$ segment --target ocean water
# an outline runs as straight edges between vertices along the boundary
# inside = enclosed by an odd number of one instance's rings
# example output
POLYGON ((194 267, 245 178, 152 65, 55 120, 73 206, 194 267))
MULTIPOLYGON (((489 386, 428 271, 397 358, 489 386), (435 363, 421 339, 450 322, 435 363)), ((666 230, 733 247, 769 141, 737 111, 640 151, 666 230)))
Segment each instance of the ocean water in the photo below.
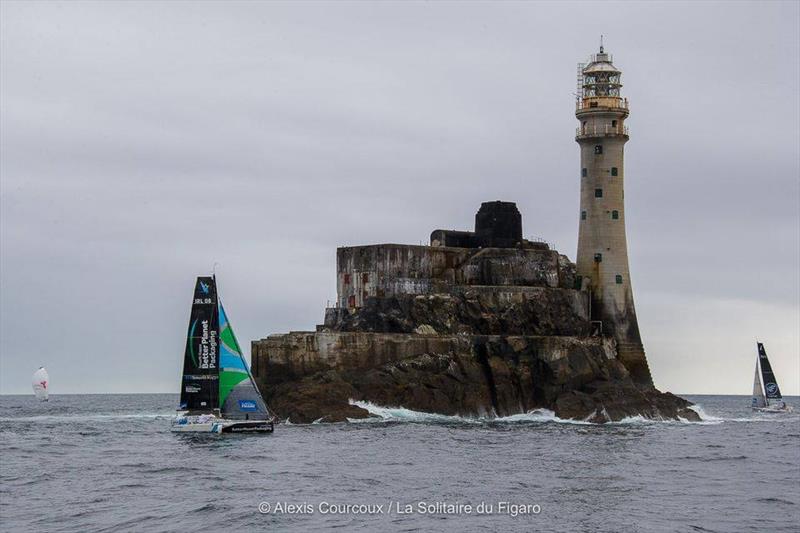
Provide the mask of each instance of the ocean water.
POLYGON ((37 403, 32 396, 0 396, 0 528, 4 531, 159 531, 228 530, 318 531, 333 528, 361 531, 451 531, 670 532, 779 532, 800 531, 800 400, 788 398, 796 412, 782 415, 753 413, 745 396, 687 396, 702 407, 704 423, 628 421, 603 426, 556 420, 552 413, 539 412, 492 421, 422 414, 400 408, 367 407, 379 417, 372 421, 340 424, 278 425, 273 435, 177 435, 168 431, 178 397, 171 395, 53 395, 48 403, 37 403))

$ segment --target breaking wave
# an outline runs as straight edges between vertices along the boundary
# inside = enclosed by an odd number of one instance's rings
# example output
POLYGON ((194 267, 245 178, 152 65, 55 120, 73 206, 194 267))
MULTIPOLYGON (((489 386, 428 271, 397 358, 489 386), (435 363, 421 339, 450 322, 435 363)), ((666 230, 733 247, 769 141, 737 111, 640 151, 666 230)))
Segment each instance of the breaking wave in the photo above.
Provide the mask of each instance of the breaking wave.
POLYGON ((695 425, 714 425, 730 422, 752 422, 786 420, 778 416, 760 415, 754 417, 724 418, 708 414, 701 405, 695 404, 689 407, 700 416, 701 421, 693 421, 681 418, 677 420, 673 419, 651 419, 640 415, 624 418, 618 421, 610 421, 600 424, 584 420, 564 419, 557 417, 553 411, 545 409, 535 409, 528 412, 501 417, 493 416, 470 416, 448 415, 418 411, 399 406, 395 407, 389 407, 378 405, 368 401, 357 401, 351 399, 349 403, 368 411, 371 416, 363 419, 347 418, 350 423, 401 422, 439 424, 492 424, 537 423, 552 423, 599 426, 604 425, 643 425, 666 424, 695 425))
POLYGON ((350 399, 349 404, 359 407, 368 411, 372 416, 362 419, 354 419, 348 418, 348 422, 357 423, 382 422, 406 422, 429 423, 470 423, 474 424, 481 423, 481 418, 475 418, 465 417, 454 415, 447 415, 410 410, 403 407, 386 407, 377 405, 367 401, 357 401, 350 399))
MULTIPOLYGON (((581 425, 600 425, 584 420, 564 419, 557 417, 553 411, 545 409, 535 409, 528 412, 500 417, 494 416, 471 416, 448 415, 411 410, 403 407, 388 407, 377 405, 368 401, 362 401, 350 400, 350 404, 367 410, 371 416, 363 419, 357 419, 347 418, 350 423, 399 422, 442 424, 504 424, 527 423, 555 423, 581 425)), ((650 423, 659 422, 638 417, 616 422, 609 422, 609 424, 640 423, 638 422, 650 423)))

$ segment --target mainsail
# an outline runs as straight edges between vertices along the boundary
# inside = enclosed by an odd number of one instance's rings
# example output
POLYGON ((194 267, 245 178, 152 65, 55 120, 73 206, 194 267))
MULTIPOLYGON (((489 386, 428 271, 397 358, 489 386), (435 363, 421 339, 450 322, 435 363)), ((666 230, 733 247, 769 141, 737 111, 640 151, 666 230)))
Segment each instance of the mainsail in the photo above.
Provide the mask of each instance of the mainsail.
POLYGON ((187 410, 191 413, 210 413, 218 408, 219 384, 219 363, 218 359, 219 319, 217 309, 217 292, 214 277, 197 277, 186 343, 181 390, 180 409, 187 410))
POLYGON ((761 370, 761 375, 763 382, 767 405, 769 405, 770 400, 782 401, 782 397, 774 374, 770 363, 762 343, 757 343, 758 348, 759 362, 761 370))
POLYGON ((35 371, 32 377, 32 387, 36 398, 42 401, 47 401, 49 396, 48 388, 49 386, 49 375, 44 367, 41 367, 35 371))
POLYGON ((230 420, 270 420, 272 417, 254 381, 224 309, 219 299, 214 277, 199 277, 196 284, 185 353, 180 405, 180 410, 188 410, 189 414, 213 413, 230 420))

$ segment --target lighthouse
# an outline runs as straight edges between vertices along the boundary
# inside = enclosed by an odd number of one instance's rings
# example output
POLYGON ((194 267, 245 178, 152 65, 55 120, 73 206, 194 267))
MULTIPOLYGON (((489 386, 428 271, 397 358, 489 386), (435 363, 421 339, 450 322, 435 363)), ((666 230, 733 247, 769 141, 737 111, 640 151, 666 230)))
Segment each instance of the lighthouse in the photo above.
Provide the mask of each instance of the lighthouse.
POLYGON ((587 281, 591 291, 592 319, 600 323, 604 335, 613 337, 617 340, 618 357, 638 384, 645 386, 653 385, 639 330, 634 304, 627 250, 624 201, 624 147, 629 138, 629 132, 625 122, 629 114, 628 102, 621 94, 621 71, 614 66, 611 55, 605 52, 601 41, 599 53, 592 55, 587 63, 579 65, 576 116, 579 122, 576 132, 576 140, 580 147, 580 213, 577 264, 578 275, 587 281))

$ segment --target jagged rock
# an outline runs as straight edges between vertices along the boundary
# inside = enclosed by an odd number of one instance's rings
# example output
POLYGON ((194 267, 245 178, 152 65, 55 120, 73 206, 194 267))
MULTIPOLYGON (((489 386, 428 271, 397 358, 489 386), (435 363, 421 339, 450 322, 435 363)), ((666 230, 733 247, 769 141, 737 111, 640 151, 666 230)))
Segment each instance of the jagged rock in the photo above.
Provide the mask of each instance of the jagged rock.
POLYGON ((586 293, 573 290, 536 287, 512 288, 490 288, 462 287, 452 294, 404 295, 385 298, 367 298, 364 306, 347 313, 341 313, 325 327, 332 331, 356 331, 410 333, 422 333, 419 329, 441 333, 458 333, 492 335, 588 335, 590 331, 590 322, 587 314, 586 293))
POLYGON ((342 422, 350 418, 365 418, 369 416, 368 411, 349 403, 349 399, 360 397, 358 391, 340 377, 336 371, 329 371, 310 376, 295 382, 286 382, 271 388, 268 397, 268 401, 271 407, 278 415, 281 420, 288 420, 294 423, 329 422, 342 422))
POLYGON ((453 343, 449 353, 425 353, 388 362, 369 368, 359 367, 358 356, 301 379, 266 387, 267 400, 276 412, 296 423, 317 421, 332 422, 368 417, 368 411, 350 404, 350 400, 364 400, 387 406, 400 406, 426 412, 467 416, 506 416, 541 408, 552 409, 559 418, 585 420, 601 423, 637 416, 651 418, 699 420, 698 414, 688 408, 690 403, 667 393, 637 387, 622 364, 615 359, 613 341, 598 338, 582 340, 573 338, 555 340, 551 337, 523 337, 485 336, 453 343))

